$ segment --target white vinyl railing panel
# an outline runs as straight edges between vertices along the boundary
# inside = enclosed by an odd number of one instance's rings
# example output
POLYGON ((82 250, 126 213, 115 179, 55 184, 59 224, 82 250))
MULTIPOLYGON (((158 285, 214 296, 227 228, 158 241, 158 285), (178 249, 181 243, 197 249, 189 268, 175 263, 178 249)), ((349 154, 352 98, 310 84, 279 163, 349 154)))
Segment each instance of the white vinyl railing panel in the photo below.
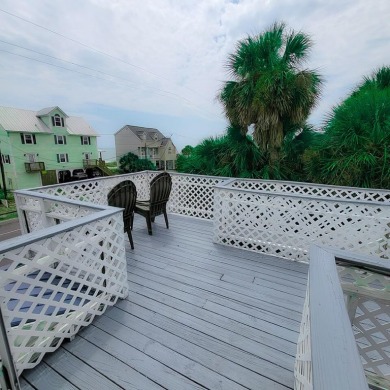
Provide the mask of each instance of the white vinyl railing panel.
POLYGON ((213 219, 214 199, 214 186, 226 180, 226 178, 218 177, 196 175, 178 174, 171 174, 172 178, 172 189, 168 206, 168 212, 194 217, 206 219, 213 219))
POLYGON ((299 182, 293 182, 270 180, 240 179, 234 179, 230 184, 232 188, 244 190, 250 190, 274 193, 286 193, 292 195, 300 195, 308 197, 317 198, 337 199, 346 200, 370 202, 378 202, 390 204, 390 191, 378 189, 368 189, 352 187, 346 187, 299 182))
POLYGON ((40 194, 32 193, 31 198, 22 191, 15 195, 22 210, 26 212, 26 224, 33 233, 0 243, 0 302, 10 348, 18 375, 26 368, 32 368, 40 362, 45 353, 53 351, 59 347, 64 338, 70 338, 77 333, 80 327, 88 325, 96 315, 102 315, 108 306, 114 305, 118 298, 124 298, 128 292, 122 213, 120 209, 83 204, 57 197, 46 195, 39 199, 40 194))
MULTIPOLYGON (((300 332, 297 344, 297 351, 294 370, 295 378, 294 390, 313 390, 312 365, 311 347, 310 326, 310 299, 309 290, 307 288, 300 328, 300 332)), ((309 286, 309 279, 308 284, 309 286)))
MULTIPOLYGON (((390 204, 386 201, 380 202, 372 200, 368 201, 341 199, 323 197, 322 194, 313 196, 291 195, 286 192, 272 192, 269 187, 266 191, 238 189, 238 180, 215 186, 214 211, 214 242, 235 247, 264 253, 295 260, 308 261, 308 253, 310 245, 314 243, 345 250, 388 258, 390 257, 390 204)), ((387 191, 383 191, 376 197, 387 200, 387 191)))
POLYGON ((310 252, 310 264, 306 298, 299 336, 295 366, 295 390, 326 390, 330 389, 357 390, 368 390, 368 386, 355 341, 336 268, 335 255, 331 252, 320 247, 312 246, 310 252))
POLYGON ((346 297, 347 307, 355 338, 366 375, 369 379, 369 383, 377 386, 380 388, 390 388, 390 266, 387 274, 379 273, 375 271, 354 266, 346 265, 338 265, 338 271, 342 288, 346 297))
MULTIPOLYGON (((170 198, 167 207, 169 212, 184 215, 200 218, 210 219, 213 217, 214 197, 214 186, 226 180, 226 178, 221 177, 181 174, 170 172, 172 179, 172 188, 170 198)), ((70 199, 82 201, 102 205, 107 205, 107 194, 115 185, 124 180, 129 180, 133 181, 137 189, 137 199, 142 199, 144 200, 149 198, 149 185, 151 180, 161 172, 156 171, 143 171, 145 172, 132 173, 116 176, 106 177, 37 188, 31 191, 52 195, 61 196, 70 199)))

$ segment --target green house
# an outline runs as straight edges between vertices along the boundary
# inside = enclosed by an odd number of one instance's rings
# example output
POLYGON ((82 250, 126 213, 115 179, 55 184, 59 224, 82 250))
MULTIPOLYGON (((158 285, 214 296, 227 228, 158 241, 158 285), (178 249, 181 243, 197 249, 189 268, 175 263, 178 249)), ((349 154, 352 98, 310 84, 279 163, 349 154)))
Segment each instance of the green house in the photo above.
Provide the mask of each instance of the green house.
POLYGON ((0 180, 1 186, 5 185, 7 189, 14 190, 58 183, 85 178, 92 175, 90 169, 98 164, 97 133, 82 117, 69 116, 58 107, 45 108, 37 112, 28 110, 0 106, 0 153, 5 176, 5 183, 0 180))

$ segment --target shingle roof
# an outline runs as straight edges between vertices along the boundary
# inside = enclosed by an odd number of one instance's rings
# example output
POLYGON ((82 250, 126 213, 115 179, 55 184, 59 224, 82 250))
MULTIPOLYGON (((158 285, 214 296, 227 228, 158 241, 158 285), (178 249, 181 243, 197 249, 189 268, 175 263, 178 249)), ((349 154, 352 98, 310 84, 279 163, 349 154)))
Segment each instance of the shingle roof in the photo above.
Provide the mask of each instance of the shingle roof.
MULTIPOLYGON (((0 127, 9 132, 47 133, 51 133, 53 132, 40 118, 40 116, 44 116, 49 114, 58 107, 47 108, 37 112, 29 110, 7 107, 0 107, 0 127)), ((98 135, 94 129, 81 117, 70 117, 66 116, 66 129, 69 134, 76 135, 98 136, 98 135)))
POLYGON ((148 140, 152 141, 158 139, 156 140, 161 140, 166 137, 158 130, 154 128, 138 127, 140 126, 125 125, 119 130, 115 133, 115 135, 121 132, 132 131, 140 140, 144 140, 143 136, 145 133, 146 137, 146 140, 148 140))
POLYGON ((52 111, 57 110, 61 111, 65 117, 68 117, 66 113, 57 106, 52 107, 44 108, 37 112, 36 115, 37 116, 39 117, 49 115, 52 111))

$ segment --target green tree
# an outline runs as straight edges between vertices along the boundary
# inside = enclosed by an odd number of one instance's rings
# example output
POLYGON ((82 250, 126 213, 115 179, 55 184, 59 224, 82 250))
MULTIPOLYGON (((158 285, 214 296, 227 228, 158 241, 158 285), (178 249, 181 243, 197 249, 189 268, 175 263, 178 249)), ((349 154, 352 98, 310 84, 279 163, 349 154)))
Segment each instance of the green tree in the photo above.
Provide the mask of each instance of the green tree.
POLYGON ((309 180, 328 184, 378 188, 390 188, 390 161, 389 157, 390 147, 390 67, 383 67, 374 73, 372 77, 365 78, 361 84, 339 105, 333 109, 326 122, 323 134, 317 137, 316 144, 305 152, 306 167, 309 180))
POLYGON ((186 157, 182 155, 177 158, 177 170, 181 172, 197 174, 222 176, 231 177, 258 177, 260 174, 258 170, 262 163, 262 157, 258 148, 254 143, 251 137, 242 134, 239 127, 230 126, 227 130, 226 134, 215 138, 208 138, 195 147, 190 155, 186 157))
POLYGON ((187 145, 182 149, 181 154, 184 156, 188 156, 192 154, 194 149, 194 147, 190 145, 187 145))
POLYGON ((136 155, 130 152, 122 156, 119 161, 119 168, 121 172, 127 173, 136 172, 144 170, 154 170, 156 169, 153 163, 149 160, 145 159, 141 159, 136 155))
POLYGON ((229 72, 234 80, 226 82, 218 96, 223 105, 227 117, 235 127, 239 127, 243 134, 247 134, 248 126, 254 124, 253 138, 260 147, 265 158, 269 163, 269 169, 274 171, 278 177, 279 167, 284 138, 290 129, 302 126, 318 99, 322 82, 321 78, 315 71, 301 68, 307 58, 312 43, 308 35, 301 32, 287 31, 284 23, 276 23, 264 33, 239 41, 235 52, 230 55, 227 65, 229 72))

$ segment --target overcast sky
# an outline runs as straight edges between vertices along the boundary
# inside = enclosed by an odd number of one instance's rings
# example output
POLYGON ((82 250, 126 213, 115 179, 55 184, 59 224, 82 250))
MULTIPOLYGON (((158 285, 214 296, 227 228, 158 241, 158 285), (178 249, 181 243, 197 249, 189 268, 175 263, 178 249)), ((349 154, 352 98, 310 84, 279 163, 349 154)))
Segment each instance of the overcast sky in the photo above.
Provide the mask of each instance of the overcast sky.
POLYGON ((171 136, 179 150, 187 144, 195 145, 205 137, 222 134, 227 124, 220 105, 215 98, 224 80, 228 79, 225 66, 228 54, 233 51, 238 40, 263 31, 275 21, 285 21, 290 28, 310 34, 314 42, 307 68, 316 68, 326 81, 320 103, 309 118, 313 124, 320 125, 333 106, 341 101, 362 78, 381 66, 390 64, 390 0, 326 0, 322 1, 296 0, 245 0, 241 1, 213 0, 25 0, 1 0, 0 8, 0 105, 35 110, 51 106, 59 106, 69 115, 83 116, 101 136, 98 141, 100 149, 114 147, 113 133, 126 124, 157 128, 167 136, 171 136))

